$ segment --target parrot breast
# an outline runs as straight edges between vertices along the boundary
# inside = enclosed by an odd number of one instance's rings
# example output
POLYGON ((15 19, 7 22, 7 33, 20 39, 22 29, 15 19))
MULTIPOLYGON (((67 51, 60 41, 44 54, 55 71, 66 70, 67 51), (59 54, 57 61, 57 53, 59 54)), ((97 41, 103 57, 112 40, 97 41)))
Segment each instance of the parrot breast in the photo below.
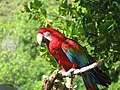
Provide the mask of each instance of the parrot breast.
POLYGON ((49 51, 52 56, 56 58, 57 62, 62 68, 64 71, 67 71, 71 68, 79 68, 73 64, 68 58, 64 52, 61 47, 62 43, 65 42, 66 39, 65 38, 60 40, 59 39, 61 38, 55 39, 57 38, 52 38, 52 41, 48 44, 47 45, 49 51))

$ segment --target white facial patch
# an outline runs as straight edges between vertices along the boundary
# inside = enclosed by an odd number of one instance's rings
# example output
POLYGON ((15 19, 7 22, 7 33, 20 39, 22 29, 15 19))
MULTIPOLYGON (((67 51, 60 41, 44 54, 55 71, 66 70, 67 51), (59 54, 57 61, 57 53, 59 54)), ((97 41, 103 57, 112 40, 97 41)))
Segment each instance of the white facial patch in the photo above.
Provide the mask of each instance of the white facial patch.
POLYGON ((39 44, 40 46, 41 44, 43 39, 43 35, 39 33, 37 35, 37 41, 39 44))
POLYGON ((49 37, 50 32, 47 32, 43 33, 43 36, 50 41, 52 40, 50 36, 49 37))

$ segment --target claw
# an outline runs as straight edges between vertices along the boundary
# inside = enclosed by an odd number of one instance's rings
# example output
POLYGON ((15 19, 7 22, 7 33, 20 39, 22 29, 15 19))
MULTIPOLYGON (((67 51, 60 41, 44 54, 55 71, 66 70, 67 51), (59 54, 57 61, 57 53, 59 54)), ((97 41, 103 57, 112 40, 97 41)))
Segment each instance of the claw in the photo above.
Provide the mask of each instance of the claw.
POLYGON ((73 71, 74 73, 75 69, 69 69, 71 70, 67 71, 68 75, 68 77, 72 78, 73 76, 73 71))
POLYGON ((75 69, 70 69, 70 70, 66 72, 61 70, 59 72, 60 77, 68 77, 72 78, 73 76, 73 71, 74 73, 75 69))

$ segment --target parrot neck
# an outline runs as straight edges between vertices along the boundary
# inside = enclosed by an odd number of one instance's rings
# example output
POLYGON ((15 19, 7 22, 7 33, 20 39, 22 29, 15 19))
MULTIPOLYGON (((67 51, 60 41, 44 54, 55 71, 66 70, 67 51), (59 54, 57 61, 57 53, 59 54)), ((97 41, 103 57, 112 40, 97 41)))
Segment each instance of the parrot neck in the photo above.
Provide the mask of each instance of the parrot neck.
POLYGON ((62 48, 61 47, 62 44, 66 39, 63 35, 59 34, 57 35, 55 35, 51 36, 52 40, 48 43, 46 45, 50 53, 53 55, 54 51, 62 48))

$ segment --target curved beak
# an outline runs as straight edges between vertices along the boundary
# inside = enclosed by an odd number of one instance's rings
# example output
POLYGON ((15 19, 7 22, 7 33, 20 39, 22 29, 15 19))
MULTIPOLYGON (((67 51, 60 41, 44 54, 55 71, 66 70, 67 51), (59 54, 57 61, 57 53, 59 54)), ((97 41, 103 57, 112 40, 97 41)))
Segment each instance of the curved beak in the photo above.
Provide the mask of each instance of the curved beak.
POLYGON ((37 35, 37 41, 40 46, 42 43, 49 43, 50 41, 41 34, 39 32, 37 35))
POLYGON ((37 41, 39 45, 41 45, 43 40, 43 35, 39 33, 37 35, 37 41))

